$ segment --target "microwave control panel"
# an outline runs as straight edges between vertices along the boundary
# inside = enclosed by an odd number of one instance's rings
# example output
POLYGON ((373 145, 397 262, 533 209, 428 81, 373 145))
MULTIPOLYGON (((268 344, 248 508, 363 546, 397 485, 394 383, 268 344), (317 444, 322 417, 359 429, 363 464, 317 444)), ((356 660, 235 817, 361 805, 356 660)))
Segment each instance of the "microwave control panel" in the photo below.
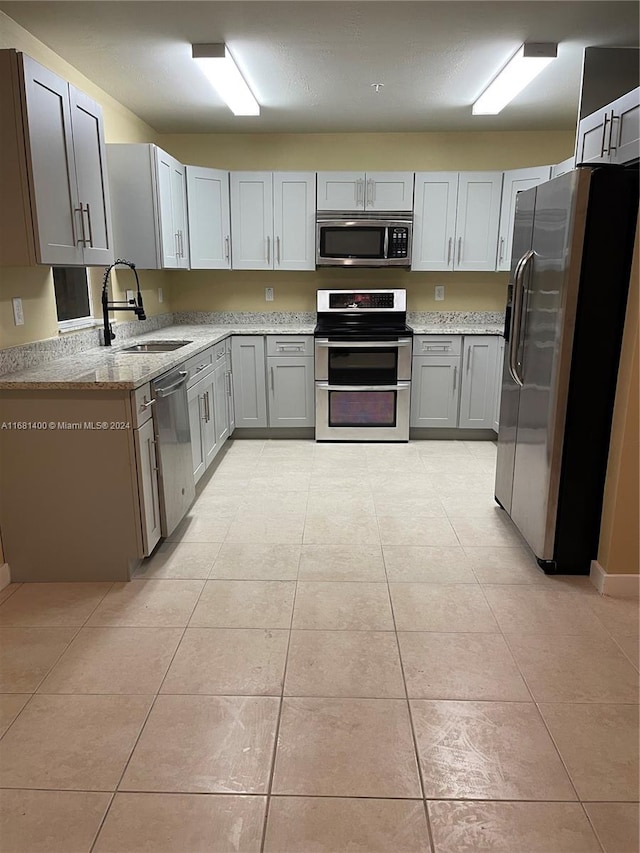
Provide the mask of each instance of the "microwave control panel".
POLYGON ((389 232, 388 257, 395 257, 402 258, 408 256, 408 228, 404 227, 390 227, 389 232))

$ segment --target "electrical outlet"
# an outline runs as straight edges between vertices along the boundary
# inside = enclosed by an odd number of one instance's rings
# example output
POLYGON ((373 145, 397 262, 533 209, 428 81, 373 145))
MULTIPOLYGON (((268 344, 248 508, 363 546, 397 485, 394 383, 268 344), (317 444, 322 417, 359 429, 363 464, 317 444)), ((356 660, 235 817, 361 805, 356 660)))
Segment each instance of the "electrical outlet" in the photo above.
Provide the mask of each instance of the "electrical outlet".
POLYGON ((266 287, 265 290, 265 301, 273 301, 274 299, 274 288, 272 287, 266 287))
POLYGON ((12 300, 14 320, 15 325, 18 326, 24 325, 24 318, 22 302, 22 298, 13 298, 12 300))
POLYGON ((444 301, 445 297, 445 289, 444 285, 438 285, 434 287, 435 295, 435 301, 444 301))
POLYGON ((158 302, 161 303, 163 302, 163 289, 160 287, 158 287, 158 302))
POLYGON ((133 300, 135 303, 135 294, 133 290, 127 290, 126 293, 126 298, 127 302, 131 303, 133 300))

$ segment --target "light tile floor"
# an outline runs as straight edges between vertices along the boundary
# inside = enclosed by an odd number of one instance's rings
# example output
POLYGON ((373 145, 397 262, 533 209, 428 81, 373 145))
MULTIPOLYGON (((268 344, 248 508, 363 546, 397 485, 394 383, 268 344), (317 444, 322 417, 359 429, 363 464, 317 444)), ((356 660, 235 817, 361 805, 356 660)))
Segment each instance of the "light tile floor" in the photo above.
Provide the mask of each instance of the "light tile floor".
POLYGON ((349 445, 247 440, 232 442, 183 523, 129 584, 17 584, 0 593, 0 847, 3 853, 129 853, 232 853, 477 853, 638 853, 638 602, 600 598, 586 578, 544 577, 492 496, 496 446, 489 442, 423 442, 404 445, 349 445))

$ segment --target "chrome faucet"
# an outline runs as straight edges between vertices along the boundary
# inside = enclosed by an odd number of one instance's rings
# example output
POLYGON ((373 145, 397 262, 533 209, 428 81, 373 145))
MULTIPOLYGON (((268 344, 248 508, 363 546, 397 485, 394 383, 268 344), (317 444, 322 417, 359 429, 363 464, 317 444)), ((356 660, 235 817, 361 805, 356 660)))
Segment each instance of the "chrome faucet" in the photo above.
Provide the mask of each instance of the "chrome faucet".
POLYGON ((105 346, 111 346, 111 342, 115 337, 109 318, 109 311, 133 311, 141 322, 146 319, 140 288, 139 280, 135 265, 127 260, 119 259, 105 269, 101 299, 102 303, 104 328, 103 333, 105 346), (128 266, 133 272, 135 276, 137 288, 137 299, 109 302, 107 290, 110 272, 116 265, 121 265, 128 266))

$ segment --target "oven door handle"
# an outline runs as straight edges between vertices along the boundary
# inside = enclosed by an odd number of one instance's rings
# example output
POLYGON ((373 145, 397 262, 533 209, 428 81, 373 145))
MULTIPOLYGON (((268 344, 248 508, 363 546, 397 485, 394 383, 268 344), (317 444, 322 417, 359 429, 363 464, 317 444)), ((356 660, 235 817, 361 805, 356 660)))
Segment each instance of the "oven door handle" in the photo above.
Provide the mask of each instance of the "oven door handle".
POLYGON ((412 338, 401 338, 397 340, 381 341, 331 341, 325 338, 316 338, 315 342, 317 346, 325 348, 365 348, 369 349, 374 348, 390 348, 411 346, 412 342, 412 338))
POLYGON ((316 388, 323 391, 363 392, 376 391, 397 391, 408 390, 410 387, 410 381, 405 382, 400 382, 395 385, 351 385, 347 386, 341 385, 333 385, 328 383, 318 382, 315 383, 316 388))

